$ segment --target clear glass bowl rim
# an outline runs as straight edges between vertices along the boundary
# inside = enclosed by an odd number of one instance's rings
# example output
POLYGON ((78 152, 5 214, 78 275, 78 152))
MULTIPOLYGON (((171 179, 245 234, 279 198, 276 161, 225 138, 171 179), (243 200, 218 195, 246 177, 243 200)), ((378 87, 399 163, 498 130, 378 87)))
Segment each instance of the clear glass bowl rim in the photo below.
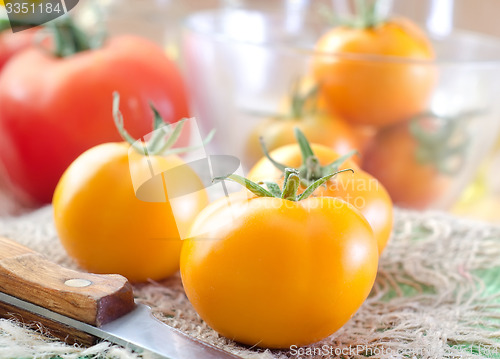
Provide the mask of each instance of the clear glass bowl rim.
MULTIPOLYGON (((236 39, 230 36, 226 33, 215 31, 204 31, 193 25, 193 20, 200 16, 221 14, 226 10, 222 9, 217 9, 213 10, 206 10, 193 13, 185 18, 182 23, 182 27, 184 31, 189 31, 208 38, 215 42, 224 42, 261 48, 272 48, 279 51, 287 51, 312 57, 330 57, 332 61, 341 59, 355 62, 378 63, 437 66, 455 66, 466 67, 470 66, 491 67, 500 67, 500 58, 496 60, 489 59, 485 60, 458 60, 454 61, 445 59, 421 59, 407 58, 403 59, 397 56, 377 55, 350 53, 327 53, 318 51, 314 49, 296 46, 292 46, 277 42, 256 42, 236 39)), ((500 54, 500 39, 486 34, 470 31, 464 31, 455 29, 452 33, 467 36, 480 37, 483 41, 488 42, 497 47, 500 54)), ((264 12, 253 10, 237 9, 257 13, 265 14, 264 12)))

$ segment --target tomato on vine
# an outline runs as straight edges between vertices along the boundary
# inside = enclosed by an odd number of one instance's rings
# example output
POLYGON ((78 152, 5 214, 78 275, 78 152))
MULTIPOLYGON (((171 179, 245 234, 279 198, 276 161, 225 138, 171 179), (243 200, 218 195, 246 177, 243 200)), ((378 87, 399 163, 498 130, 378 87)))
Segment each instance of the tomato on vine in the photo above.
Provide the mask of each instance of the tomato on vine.
POLYGON ((123 127, 123 120, 118 109, 118 98, 115 98, 115 122, 125 142, 101 144, 86 151, 75 160, 64 173, 56 188, 53 201, 54 220, 59 238, 67 252, 83 269, 97 273, 115 273, 123 275, 133 282, 162 279, 176 272, 179 267, 179 257, 182 244, 178 229, 179 225, 190 225, 195 216, 208 204, 207 194, 203 189, 183 196, 183 217, 175 217, 169 198, 182 187, 191 184, 203 188, 200 178, 176 154, 180 148, 170 149, 180 136, 183 129, 183 122, 178 122, 167 139, 165 130, 169 128, 155 109, 154 134, 148 142, 135 141, 123 127), (177 179, 166 180, 163 173, 174 168, 183 168, 177 179), (139 197, 139 191, 153 200, 146 201, 139 197), (141 184, 136 191, 132 177, 141 184))
POLYGON ((407 18, 381 18, 376 15, 376 8, 378 1, 373 1, 370 6, 367 0, 357 0, 357 18, 351 22, 346 22, 331 29, 318 40, 315 47, 317 53, 314 58, 312 72, 330 109, 352 123, 372 125, 379 127, 403 121, 425 110, 436 81, 436 70, 431 63, 435 56, 432 45, 422 30, 407 18))
POLYGON ((181 255, 181 277, 188 298, 202 319, 210 326, 224 336, 247 345, 274 348, 288 348, 292 345, 306 345, 325 338, 340 328, 350 319, 367 297, 373 285, 377 270, 378 260, 377 244, 370 226, 363 216, 352 206, 338 198, 326 197, 310 197, 312 192, 336 174, 331 174, 317 181, 297 196, 297 191, 300 185, 298 170, 286 169, 283 187, 269 181, 266 188, 233 174, 227 178, 240 183, 253 192, 253 196, 246 197, 238 193, 211 204, 200 213, 192 227, 193 235, 184 242, 181 255))

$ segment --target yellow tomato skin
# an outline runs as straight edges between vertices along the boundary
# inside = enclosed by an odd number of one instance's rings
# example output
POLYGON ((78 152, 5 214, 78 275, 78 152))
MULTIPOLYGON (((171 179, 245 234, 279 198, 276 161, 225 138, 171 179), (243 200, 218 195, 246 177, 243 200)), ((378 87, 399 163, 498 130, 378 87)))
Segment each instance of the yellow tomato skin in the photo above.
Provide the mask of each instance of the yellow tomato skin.
MULTIPOLYGON (((392 231, 393 221, 393 207, 391 198, 382 184, 374 177, 363 171, 352 161, 348 160, 342 165, 340 169, 353 169, 355 173, 342 173, 334 177, 314 192, 313 196, 337 197, 351 204, 363 214, 372 227, 378 244, 379 254, 383 252, 388 242, 392 231)), ((265 156, 248 172, 248 178, 253 181, 276 181, 283 175, 265 156)), ((288 167, 299 168, 302 163, 302 156, 298 144, 282 146, 270 153, 272 158, 288 167)), ((321 165, 327 165, 341 156, 337 153, 326 147, 313 143, 311 146, 321 165)))
POLYGON ((231 207, 216 203, 207 207, 196 220, 193 229, 201 233, 205 228, 212 239, 193 237, 184 242, 181 257, 181 275, 186 294, 201 317, 214 329, 226 337, 248 345, 271 348, 288 348, 292 345, 306 345, 325 338, 337 330, 348 321, 365 300, 371 289, 376 275, 378 260, 377 245, 370 227, 362 215, 346 202, 333 198, 313 198, 298 202, 293 202, 277 198, 255 198, 245 199, 240 196, 231 207), (235 220, 228 223, 230 216, 236 216, 235 220), (228 224, 216 227, 213 223, 228 224))
MULTIPOLYGON (((133 282, 162 279, 176 272, 179 266, 179 257, 182 244, 172 210, 169 202, 145 202, 136 197, 131 176, 131 170, 144 181, 150 178, 149 163, 157 174, 185 163, 177 156, 160 157, 156 156, 145 157, 132 150, 129 164, 129 145, 124 143, 106 143, 88 150, 75 160, 66 171, 57 185, 53 199, 54 221, 61 242, 68 253, 83 269, 96 273, 115 273, 123 275, 133 282)), ((204 190, 185 197, 191 208, 190 216, 186 216, 185 220, 192 220, 209 201, 204 190)), ((199 180, 193 172, 193 181, 199 180)))
POLYGON ((434 60, 434 52, 430 42, 418 26, 406 19, 392 19, 373 28, 363 29, 344 27, 335 27, 320 38, 316 45, 317 54, 313 64, 314 79, 320 84, 320 90, 325 99, 330 110, 353 123, 381 126, 403 121, 424 110, 436 81, 436 70, 431 63, 418 63, 418 61, 434 60), (377 56, 389 56, 391 60, 377 58, 377 56), (365 60, 350 56, 366 56, 365 60))
POLYGON ((264 155, 258 138, 262 136, 267 149, 270 151, 285 145, 296 143, 294 129, 298 128, 302 131, 309 141, 327 146, 340 154, 344 154, 359 147, 356 135, 350 127, 338 117, 332 116, 325 113, 319 113, 297 118, 270 118, 263 121, 253 130, 248 139, 246 151, 248 162, 254 164, 264 155))

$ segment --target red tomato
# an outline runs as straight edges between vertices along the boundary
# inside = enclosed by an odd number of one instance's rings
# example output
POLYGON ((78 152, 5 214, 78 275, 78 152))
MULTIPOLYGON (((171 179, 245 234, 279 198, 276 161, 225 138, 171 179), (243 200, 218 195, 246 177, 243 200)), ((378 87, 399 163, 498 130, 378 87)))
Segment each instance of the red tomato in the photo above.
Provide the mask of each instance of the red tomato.
MULTIPOLYGON (((184 83, 175 64, 166 57, 161 48, 150 42, 136 36, 125 36, 110 39, 101 49, 80 52, 65 58, 54 57, 46 51, 36 48, 28 49, 7 64, 0 78, 0 157, 11 180, 32 198, 34 204, 49 203, 58 180, 69 164, 80 154, 89 148, 101 143, 120 140, 112 118, 112 91, 119 91, 122 98, 122 110, 128 131, 137 138, 150 132, 152 115, 149 103, 153 103, 166 122, 171 123, 189 115, 184 83)), ((179 144, 185 145, 189 136, 187 132, 179 144)))

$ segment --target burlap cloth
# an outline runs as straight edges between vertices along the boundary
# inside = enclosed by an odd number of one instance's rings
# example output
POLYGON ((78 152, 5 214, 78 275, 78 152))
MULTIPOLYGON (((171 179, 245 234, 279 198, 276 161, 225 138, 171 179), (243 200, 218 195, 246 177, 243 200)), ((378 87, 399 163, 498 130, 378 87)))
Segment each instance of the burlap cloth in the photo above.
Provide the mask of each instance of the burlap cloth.
MULTIPOLYGON (((197 315, 186 298, 178 275, 159 283, 142 284, 135 287, 135 295, 143 302, 151 306, 161 320, 187 333, 246 358, 326 358, 331 357, 414 358, 465 358, 500 357, 500 232, 500 228, 482 223, 461 220, 442 213, 416 213, 397 211, 393 236, 380 261, 380 269, 372 294, 357 313, 342 329, 323 341, 301 350, 263 350, 240 346, 220 336, 206 325, 197 315)), ((79 358, 137 358, 138 356, 125 349, 105 343, 89 348, 70 347, 22 327, 11 321, 0 320, 0 358, 79 358)), ((58 241, 52 222, 51 208, 47 207, 27 215, 16 218, 0 218, 0 235, 7 236, 42 253, 57 262, 70 267, 75 266, 65 254, 58 241)))

